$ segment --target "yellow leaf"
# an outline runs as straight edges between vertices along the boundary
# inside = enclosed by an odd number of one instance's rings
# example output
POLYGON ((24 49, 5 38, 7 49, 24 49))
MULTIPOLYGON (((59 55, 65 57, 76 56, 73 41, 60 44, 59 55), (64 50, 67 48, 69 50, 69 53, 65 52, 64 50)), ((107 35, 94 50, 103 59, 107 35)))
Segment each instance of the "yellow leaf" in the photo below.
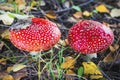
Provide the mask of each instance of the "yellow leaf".
POLYGON ((65 62, 61 64, 61 68, 66 68, 64 69, 70 68, 74 68, 75 59, 69 56, 65 58, 65 62))
POLYGON ((33 7, 37 5, 37 2, 36 1, 32 1, 31 3, 31 7, 33 7))
POLYGON ((2 58, 0 60, 0 64, 1 64, 5 65, 6 63, 6 59, 2 58))
POLYGON ((13 69, 13 67, 7 67, 7 72, 10 73, 13 69))
POLYGON ((82 17, 82 12, 77 12, 73 14, 74 17, 78 19, 78 18, 82 18, 83 16, 82 17))
POLYGON ((82 64, 84 68, 84 74, 87 75, 91 75, 90 78, 92 79, 96 79, 103 78, 103 75, 102 74, 96 65, 92 62, 83 62, 82 64))
POLYGON ((66 74, 75 75, 76 75, 74 71, 73 73, 73 71, 69 69, 69 70, 66 71, 66 74))
POLYGON ((84 10, 83 15, 87 17, 92 15, 91 14, 89 11, 85 11, 84 10))
POLYGON ((45 14, 48 18, 55 19, 57 18, 55 12, 51 10, 45 14))
POLYGON ((4 76, 2 80, 14 80, 14 79, 11 75, 8 75, 4 76))
POLYGON ((1 37, 5 39, 9 39, 10 33, 8 29, 4 31, 1 35, 1 37))
POLYGON ((12 69, 13 69, 13 72, 16 72, 26 67, 26 65, 21 64, 17 64, 15 65, 14 65, 12 69))
POLYGON ((109 13, 109 11, 104 4, 100 4, 102 5, 98 5, 96 8, 96 10, 102 13, 109 13))

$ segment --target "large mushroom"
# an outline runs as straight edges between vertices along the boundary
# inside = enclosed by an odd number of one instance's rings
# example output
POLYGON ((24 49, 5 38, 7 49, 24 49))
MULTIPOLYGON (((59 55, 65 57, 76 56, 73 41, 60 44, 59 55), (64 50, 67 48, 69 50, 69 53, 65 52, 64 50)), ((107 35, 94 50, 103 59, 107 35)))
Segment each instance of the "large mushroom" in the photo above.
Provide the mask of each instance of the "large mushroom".
POLYGON ((19 21, 10 28, 10 39, 13 44, 18 48, 22 50, 30 52, 31 54, 40 52, 46 50, 47 50, 54 46, 59 40, 60 39, 61 33, 56 24, 48 20, 47 20, 40 18, 34 18, 30 19, 26 19, 22 20, 19 21))
POLYGON ((77 23, 73 26, 70 29, 68 33, 68 41, 70 46, 76 51, 81 53, 82 54, 89 54, 94 56, 92 57, 90 55, 90 59, 91 58, 96 57, 96 53, 100 52, 108 48, 112 43, 114 39, 113 31, 108 27, 104 25, 99 22, 91 20, 83 20, 77 23))

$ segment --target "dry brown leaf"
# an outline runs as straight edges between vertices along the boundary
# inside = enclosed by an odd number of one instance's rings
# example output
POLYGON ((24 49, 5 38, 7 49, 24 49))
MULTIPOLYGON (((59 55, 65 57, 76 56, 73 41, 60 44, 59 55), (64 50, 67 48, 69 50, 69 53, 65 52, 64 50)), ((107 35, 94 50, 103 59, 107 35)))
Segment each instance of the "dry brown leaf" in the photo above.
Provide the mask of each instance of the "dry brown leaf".
POLYGON ((112 62, 114 60, 114 56, 113 58, 112 53, 110 53, 102 60, 105 62, 112 62))
POLYGON ((65 58, 65 63, 64 61, 61 65, 61 68, 67 69, 68 68, 74 68, 75 61, 76 61, 73 57, 69 56, 65 58))
POLYGON ((55 12, 51 10, 45 14, 48 18, 55 19, 57 18, 55 12))
POLYGON ((0 64, 1 64, 5 65, 6 63, 6 59, 2 58, 0 60, 0 64))
POLYGON ((82 14, 82 12, 77 12, 73 14, 74 17, 78 19, 83 17, 82 14))
POLYGON ((62 40, 60 39, 58 43, 64 46, 67 46, 68 44, 68 39, 62 40))
POLYGON ((85 11, 84 10, 83 15, 87 17, 91 16, 91 13, 89 11, 85 11))
POLYGON ((27 76, 28 73, 26 68, 25 68, 23 69, 22 69, 18 71, 14 74, 13 75, 14 79, 17 80, 22 80, 20 79, 26 76, 27 76))
POLYGON ((113 52, 115 51, 115 48, 112 46, 109 47, 112 53, 113 52))
POLYGON ((115 44, 114 47, 116 50, 120 47, 118 44, 115 44))
POLYGON ((66 71, 66 76, 67 74, 66 79, 67 80, 75 80, 75 78, 74 77, 70 77, 72 74, 72 76, 76 75, 74 71, 73 73, 73 71, 69 69, 69 70, 66 71))
POLYGON ((109 11, 104 4, 99 4, 101 5, 96 6, 96 10, 102 13, 109 13, 109 11))
POLYGON ((4 76, 2 80, 14 80, 13 76, 11 75, 8 75, 4 76))
POLYGON ((10 34, 9 29, 6 29, 1 35, 2 38, 5 39, 9 39, 10 34))
POLYGON ((106 22, 103 22, 103 23, 105 26, 110 27, 110 24, 106 22))

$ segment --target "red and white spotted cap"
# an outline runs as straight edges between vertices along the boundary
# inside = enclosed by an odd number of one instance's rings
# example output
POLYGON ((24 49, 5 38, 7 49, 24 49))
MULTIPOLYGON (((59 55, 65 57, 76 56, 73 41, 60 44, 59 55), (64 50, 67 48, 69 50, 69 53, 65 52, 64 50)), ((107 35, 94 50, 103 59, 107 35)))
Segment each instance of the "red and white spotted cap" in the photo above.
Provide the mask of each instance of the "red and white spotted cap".
POLYGON ((33 52, 47 50, 54 46, 59 40, 61 36, 61 33, 56 24, 48 20, 43 19, 39 18, 31 18, 33 19, 26 20, 22 20, 11 27, 10 32, 10 39, 13 44, 18 48, 22 50, 28 51, 29 52, 33 52))
POLYGON ((82 21, 81 21, 77 23, 72 27, 70 29, 68 33, 68 41, 70 46, 75 50, 83 54, 90 54, 100 52, 104 50, 109 47, 112 43, 114 39, 114 36, 112 30, 108 27, 107 27, 104 25, 96 21, 90 20, 84 20, 82 21))

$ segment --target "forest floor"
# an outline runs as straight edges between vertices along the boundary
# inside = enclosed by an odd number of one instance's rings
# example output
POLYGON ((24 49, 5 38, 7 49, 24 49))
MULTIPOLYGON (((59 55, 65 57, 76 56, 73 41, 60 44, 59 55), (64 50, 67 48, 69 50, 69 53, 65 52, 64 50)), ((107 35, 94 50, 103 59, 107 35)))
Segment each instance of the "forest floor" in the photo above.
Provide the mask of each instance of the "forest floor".
POLYGON ((39 80, 37 79, 46 80, 120 80, 120 0, 1 0, 0 3, 0 80, 39 80), (54 47, 49 50, 41 52, 41 58, 44 60, 40 60, 40 62, 32 56, 27 52, 19 49, 14 46, 10 41, 9 36, 9 27, 15 23, 16 23, 16 21, 22 17, 26 17, 27 16, 38 17, 42 18, 47 19, 57 24, 59 29, 61 30, 62 35, 60 40, 54 47), (92 58, 90 62, 87 62, 87 56, 82 54, 78 56, 79 53, 75 51, 70 47, 69 46, 67 39, 68 32, 69 30, 73 25, 81 20, 94 20, 99 22, 111 28, 114 34, 114 41, 111 46, 107 49, 97 54, 97 58, 92 58), (39 74, 39 71, 41 75, 37 75, 39 74))

